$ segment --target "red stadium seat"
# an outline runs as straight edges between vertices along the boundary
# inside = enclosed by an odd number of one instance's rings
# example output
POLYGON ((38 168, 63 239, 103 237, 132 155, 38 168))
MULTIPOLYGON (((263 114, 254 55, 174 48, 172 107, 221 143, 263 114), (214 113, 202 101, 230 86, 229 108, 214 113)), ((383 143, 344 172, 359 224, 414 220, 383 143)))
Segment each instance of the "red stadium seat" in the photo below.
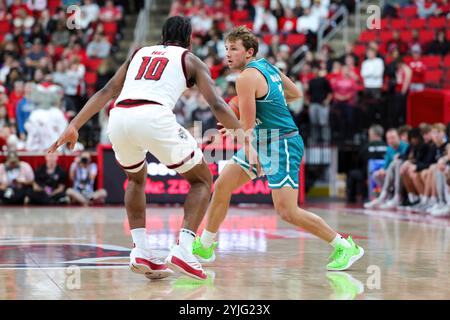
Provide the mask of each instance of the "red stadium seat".
POLYGON ((403 61, 407 64, 413 60, 413 57, 411 56, 404 56, 403 59, 403 61))
POLYGON ((359 38, 360 41, 366 43, 371 41, 375 41, 377 38, 377 34, 373 31, 362 31, 359 38))
POLYGON ((402 40, 406 42, 410 42, 412 39, 412 31, 408 30, 405 30, 400 32, 400 37, 402 40))
POLYGON ((91 86, 95 86, 95 85, 97 81, 97 73, 95 72, 86 72, 85 75, 85 79, 86 85, 91 86))
POLYGON ((445 77, 445 81, 450 84, 450 69, 447 69, 445 77))
POLYGON ((264 34, 262 38, 263 42, 269 45, 271 44, 272 39, 273 35, 271 34, 264 34))
POLYGON ((299 46, 303 45, 306 41, 306 36, 303 34, 288 34, 285 39, 285 43, 290 46, 299 46))
MULTIPOLYGON (((443 62, 444 67, 450 68, 450 54, 447 54, 444 59, 443 62)), ((450 81, 450 78, 449 79, 450 81)))
POLYGON ((0 34, 4 34, 3 35, 10 32, 10 25, 8 21, 4 20, 2 21, 0 21, 0 34))
POLYGON ((431 55, 427 56, 423 56, 422 59, 423 63, 427 66, 428 69, 439 68, 441 63, 441 57, 437 55, 431 55))
POLYGON ((441 82, 443 74, 443 71, 439 70, 430 70, 425 72, 425 82, 428 84, 439 85, 441 82))
POLYGON ((104 33, 107 35, 115 35, 117 33, 118 27, 116 22, 103 22, 104 33))
POLYGON ((253 30, 253 25, 255 24, 251 21, 248 21, 243 24, 248 28, 248 29, 253 30))
POLYGON ((446 19, 445 17, 430 17, 428 20, 428 27, 432 29, 444 28, 447 24, 446 19))
POLYGON ((390 25, 391 28, 394 29, 406 29, 407 27, 407 20, 405 19, 401 19, 402 18, 398 19, 392 19, 390 25))
POLYGON ((60 0, 47 0, 47 7, 48 7, 51 14, 54 14, 56 11, 56 9, 62 6, 62 1, 60 0))
POLYGON ((416 18, 409 21, 408 27, 411 29, 420 29, 425 28, 426 24, 426 19, 420 18, 416 18))
POLYGON ((433 40, 435 35, 434 31, 428 30, 422 30, 420 31, 419 32, 419 39, 422 44, 425 44, 433 40))
POLYGON ((99 58, 89 58, 87 61, 86 67, 88 71, 97 71, 97 70, 102 62, 103 62, 103 59, 99 58))
POLYGON ((231 20, 234 22, 245 21, 249 19, 249 12, 246 10, 236 10, 231 13, 231 20))
POLYGON ((402 18, 412 18, 417 16, 417 7, 415 6, 409 6, 407 7, 401 8, 398 13, 399 17, 402 18))
POLYGON ((380 37, 380 41, 383 43, 388 41, 392 39, 393 39, 393 32, 391 31, 382 31, 380 37))
POLYGON ((385 29, 390 27, 390 20, 385 18, 383 19, 381 19, 380 24, 381 29, 385 29))
POLYGON ((359 58, 360 56, 360 58, 365 56, 366 50, 367 49, 366 45, 355 45, 354 48, 353 53, 357 55, 359 58))

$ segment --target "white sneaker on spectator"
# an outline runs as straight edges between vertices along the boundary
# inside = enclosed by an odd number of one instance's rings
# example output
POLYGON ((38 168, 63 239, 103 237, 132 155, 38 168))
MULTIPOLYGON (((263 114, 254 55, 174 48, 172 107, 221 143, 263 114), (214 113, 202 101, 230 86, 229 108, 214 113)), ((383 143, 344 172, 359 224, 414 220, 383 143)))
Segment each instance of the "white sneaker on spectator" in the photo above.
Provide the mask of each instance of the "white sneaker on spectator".
POLYGON ((364 203, 364 208, 366 209, 370 209, 378 207, 385 199, 383 198, 379 197, 369 202, 364 203))
POLYGON ((435 210, 440 209, 444 206, 445 206, 445 204, 441 202, 437 202, 439 203, 436 203, 432 206, 426 210, 426 213, 430 213, 435 210))
POLYGON ((450 206, 448 205, 444 205, 444 206, 429 213, 433 216, 445 216, 450 214, 450 206))
POLYGON ((401 204, 399 198, 397 197, 395 197, 389 200, 384 203, 382 203, 379 207, 379 209, 393 209, 397 207, 401 204))

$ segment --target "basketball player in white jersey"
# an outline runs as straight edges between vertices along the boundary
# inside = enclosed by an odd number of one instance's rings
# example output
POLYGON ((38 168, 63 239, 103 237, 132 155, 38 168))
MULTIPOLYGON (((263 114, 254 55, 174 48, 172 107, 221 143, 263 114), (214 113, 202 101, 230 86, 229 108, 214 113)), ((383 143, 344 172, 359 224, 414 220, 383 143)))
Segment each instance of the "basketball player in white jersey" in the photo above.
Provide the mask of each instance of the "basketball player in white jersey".
POLYGON ((172 110, 179 98, 185 90, 195 84, 208 102, 215 116, 228 129, 239 129, 240 125, 238 119, 216 91, 207 66, 197 57, 188 51, 191 35, 191 24, 187 18, 176 16, 168 19, 163 26, 161 45, 146 47, 137 50, 131 58, 122 65, 110 81, 90 99, 69 125, 57 141, 48 150, 52 152, 65 143, 72 150, 78 138, 78 131, 91 117, 102 109, 110 99, 116 98, 115 107, 111 110, 108 126, 108 133, 118 162, 126 172, 129 181, 125 193, 125 204, 134 245, 130 255, 130 268, 135 272, 144 274, 151 279, 167 277, 176 270, 198 279, 206 279, 207 277, 200 263, 192 254, 192 245, 198 227, 204 216, 211 195, 212 175, 195 140, 187 130, 178 124, 172 110), (146 237, 145 220, 146 198, 144 189, 147 173, 146 154, 148 150, 162 163, 181 174, 190 183, 191 187, 184 204, 184 219, 177 243, 172 249, 165 263, 151 253, 146 237))

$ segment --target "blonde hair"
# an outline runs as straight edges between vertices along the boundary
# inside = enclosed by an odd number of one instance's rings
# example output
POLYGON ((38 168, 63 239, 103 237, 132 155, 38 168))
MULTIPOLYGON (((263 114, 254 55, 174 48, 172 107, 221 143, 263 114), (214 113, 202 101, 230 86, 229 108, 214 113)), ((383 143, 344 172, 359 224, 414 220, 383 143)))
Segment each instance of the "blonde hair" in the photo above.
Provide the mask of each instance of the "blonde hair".
POLYGON ((432 129, 434 129, 441 132, 445 132, 446 130, 446 128, 444 124, 442 123, 436 123, 432 125, 432 129))
POLYGON ((244 46, 247 51, 251 48, 253 48, 254 49, 253 56, 256 56, 258 51, 259 46, 257 37, 245 26, 239 26, 229 33, 226 37, 226 41, 231 42, 235 42, 239 40, 241 40, 243 45, 244 46))

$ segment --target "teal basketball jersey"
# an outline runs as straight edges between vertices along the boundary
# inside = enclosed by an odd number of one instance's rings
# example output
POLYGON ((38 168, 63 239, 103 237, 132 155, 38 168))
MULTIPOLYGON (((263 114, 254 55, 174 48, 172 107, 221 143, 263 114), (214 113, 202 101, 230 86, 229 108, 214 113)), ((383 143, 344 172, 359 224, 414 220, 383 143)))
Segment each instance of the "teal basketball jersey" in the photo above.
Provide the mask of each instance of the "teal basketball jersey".
POLYGON ((289 133, 295 131, 299 131, 289 111, 284 94, 283 82, 282 81, 279 70, 271 64, 266 59, 262 58, 248 63, 245 68, 254 68, 264 75, 268 85, 268 93, 263 97, 256 99, 256 119, 255 134, 258 139, 262 139, 272 137, 289 133), (267 135, 263 133, 267 131, 267 135))

